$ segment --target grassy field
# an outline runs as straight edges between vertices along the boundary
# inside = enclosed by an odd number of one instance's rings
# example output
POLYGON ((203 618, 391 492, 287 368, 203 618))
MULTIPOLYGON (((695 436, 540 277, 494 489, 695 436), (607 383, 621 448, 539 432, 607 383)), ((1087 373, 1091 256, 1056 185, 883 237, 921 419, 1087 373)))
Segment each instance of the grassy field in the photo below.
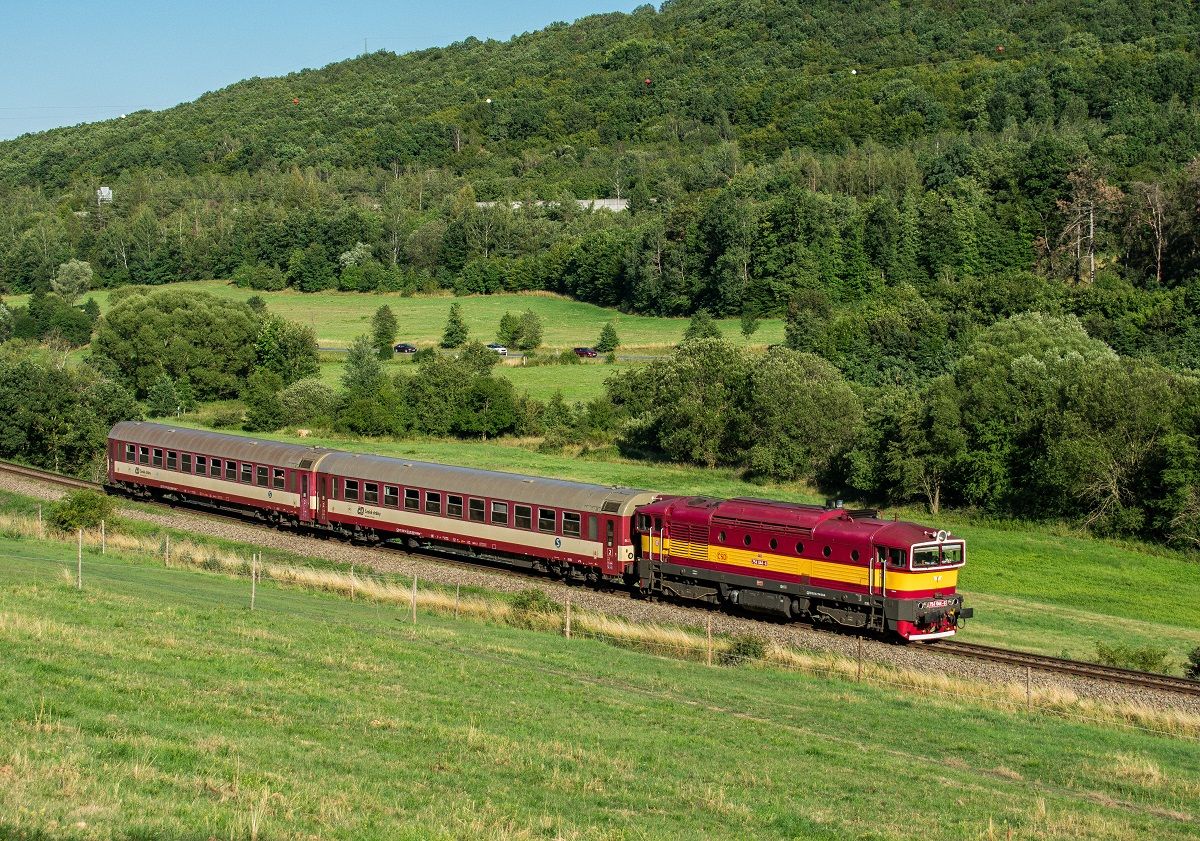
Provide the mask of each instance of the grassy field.
MULTIPOLYGON (((688 319, 630 315, 546 293, 461 297, 403 297, 397 293, 381 294, 327 292, 307 294, 294 291, 261 292, 235 287, 224 281, 196 281, 170 285, 174 289, 203 291, 240 302, 257 293, 266 300, 269 310, 291 320, 313 327, 322 346, 347 346, 358 335, 370 332, 370 316, 384 303, 394 310, 399 326, 398 340, 431 347, 440 339, 451 303, 459 302, 472 339, 494 342, 500 318, 507 311, 518 313, 530 308, 542 318, 546 348, 561 349, 594 344, 604 324, 613 320, 624 351, 665 349, 679 342, 688 324, 688 319)), ((783 322, 778 319, 765 319, 749 341, 742 336, 737 318, 717 321, 726 338, 736 344, 767 345, 783 341, 783 322)), ((108 309, 108 289, 91 293, 104 313, 108 309)), ((15 296, 8 299, 14 306, 23 304, 27 296, 15 296)))
POLYGON ((414 627, 397 608, 262 583, 255 613, 247 610, 247 582, 110 555, 86 557, 83 593, 68 581, 75 553, 64 545, 0 537, 0 686, 0 728, 6 743, 0 762, 0 835, 32 838, 683 838, 909 839, 919 825, 921 838, 1196 838, 1200 781, 1192 742, 1128 730, 975 706, 970 702, 751 667, 717 668, 487 623, 422 615, 414 627))
MULTIPOLYGON (((611 364, 590 362, 578 365, 540 365, 536 366, 498 365, 493 369, 495 374, 509 379, 519 392, 524 392, 539 400, 548 400, 559 390, 567 402, 590 400, 604 394, 604 383, 607 378, 631 369, 635 365, 624 363, 611 364)), ((325 354, 321 364, 319 378, 330 387, 341 388, 344 360, 333 358, 345 354, 325 354)), ((416 367, 408 360, 399 358, 383 364, 388 375, 412 372, 416 367)))
MULTIPOLYGON (((1087 659, 1096 657, 1097 643, 1165 647, 1177 671, 1191 650, 1200 646, 1200 563, 1193 557, 1151 546, 1118 544, 1075 534, 1058 527, 1023 524, 1010 527, 979 523, 960 516, 942 515, 935 524, 967 538, 968 562, 960 583, 977 612, 962 634, 966 640, 1087 659)), ((741 479, 735 471, 615 459, 609 452, 600 457, 538 453, 511 441, 493 442, 413 441, 396 442, 306 438, 310 444, 604 484, 646 488, 675 494, 705 494, 723 497, 750 496, 802 502, 821 502, 821 496, 804 484, 751 484, 741 479)), ((934 519, 918 511, 896 511, 903 518, 934 524, 934 519)), ((283 434, 266 436, 296 442, 300 440, 283 434)))

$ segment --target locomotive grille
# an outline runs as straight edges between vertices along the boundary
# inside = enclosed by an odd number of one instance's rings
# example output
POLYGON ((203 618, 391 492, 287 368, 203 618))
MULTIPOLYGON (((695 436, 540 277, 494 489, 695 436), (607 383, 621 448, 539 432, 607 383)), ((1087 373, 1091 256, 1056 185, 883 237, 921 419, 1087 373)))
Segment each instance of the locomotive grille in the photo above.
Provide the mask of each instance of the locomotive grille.
POLYGON ((707 531, 705 527, 683 523, 671 523, 668 534, 670 556, 702 561, 708 560, 708 552, 707 531))

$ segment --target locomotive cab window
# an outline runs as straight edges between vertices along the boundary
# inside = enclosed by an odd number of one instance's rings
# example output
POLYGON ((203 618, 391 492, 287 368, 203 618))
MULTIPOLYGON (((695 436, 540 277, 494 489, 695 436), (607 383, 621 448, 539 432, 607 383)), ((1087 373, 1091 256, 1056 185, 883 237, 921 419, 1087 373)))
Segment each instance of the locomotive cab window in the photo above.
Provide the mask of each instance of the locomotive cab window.
POLYGON ((406 510, 420 511, 420 493, 418 489, 406 488, 404 494, 404 506, 406 510))
POLYGON ((538 530, 542 532, 553 533, 556 529, 556 512, 552 509, 539 508, 538 525, 538 530))
POLYGON ((637 517, 637 527, 640 532, 647 532, 650 528, 650 520, 649 515, 643 514, 639 514, 637 517))
POLYGON ((195 458, 195 473, 202 476, 206 475, 208 470, 206 457, 197 455, 195 458))
POLYGON ((256 472, 256 484, 265 488, 268 484, 268 468, 265 466, 258 466, 256 472))
POLYGON ((274 468, 272 477, 273 487, 277 489, 285 489, 286 472, 284 469, 274 468))
POLYGON ((378 484, 376 483, 364 483, 363 488, 363 502, 371 504, 378 504, 379 499, 378 484))
POLYGON ((386 486, 385 484, 383 503, 386 507, 398 507, 399 501, 399 489, 395 486, 386 486))
POLYGON ((132 444, 125 444, 125 460, 131 462, 136 461, 136 446, 132 444))
POLYGON ((485 518, 485 508, 483 500, 471 498, 468 502, 468 515, 470 521, 477 522, 484 522, 485 518))
POLYGON ((142 464, 148 464, 150 460, 149 453, 149 448, 144 446, 139 448, 139 456, 138 461, 142 464))
POLYGON ((441 514, 441 494, 437 492, 426 492, 425 497, 425 513, 436 514, 441 514))
POLYGON ((493 502, 491 508, 491 523, 506 526, 508 525, 508 504, 504 502, 493 502))
POLYGON ((447 495, 447 516, 461 519, 463 515, 463 497, 456 495, 447 495))
POLYGON ((162 468, 163 464, 163 451, 157 448, 153 450, 153 466, 162 468))
POLYGON ((952 546, 944 546, 942 562, 947 565, 956 564, 960 564, 963 562, 962 553, 962 548, 959 544, 952 546))
POLYGON ((345 501, 358 501, 359 495, 359 484, 357 480, 350 480, 348 479, 344 481, 345 501))
POLYGON ((176 451, 167 451, 167 461, 166 466, 168 470, 176 470, 178 466, 178 455, 176 451))
POLYGON ((532 509, 530 506, 518 505, 515 508, 515 527, 523 529, 532 529, 532 509))
POLYGON ((562 532, 564 536, 579 537, 581 532, 581 519, 579 514, 571 512, 564 512, 562 516, 562 532))

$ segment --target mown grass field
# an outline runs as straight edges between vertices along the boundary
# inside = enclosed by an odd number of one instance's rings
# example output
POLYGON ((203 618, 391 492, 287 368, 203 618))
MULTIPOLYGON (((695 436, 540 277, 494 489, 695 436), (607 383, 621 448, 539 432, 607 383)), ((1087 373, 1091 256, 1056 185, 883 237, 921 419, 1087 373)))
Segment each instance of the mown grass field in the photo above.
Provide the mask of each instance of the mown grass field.
MULTIPOLYGON (((306 294, 294 291, 262 292, 239 288, 222 280, 176 283, 163 288, 204 291, 220 297, 243 301, 256 294, 266 299, 269 310, 291 320, 313 327, 322 346, 348 346, 356 336, 370 332, 371 315, 385 303, 394 310, 399 326, 398 339, 422 346, 433 346, 440 340, 451 303, 459 303, 472 339, 494 342, 500 319, 506 310, 517 313, 530 309, 542 317, 546 350, 594 345, 604 324, 612 320, 622 343, 621 351, 667 349, 680 341, 689 319, 631 315, 547 293, 460 297, 440 296, 404 297, 397 293, 378 294, 327 292, 306 294)), ((783 322, 779 319, 765 319, 749 341, 742 336, 738 318, 717 321, 726 339, 736 344, 767 345, 783 341, 783 322)), ((108 308, 109 290, 91 292, 104 313, 108 308)), ((22 305, 28 296, 15 296, 8 300, 15 305, 22 305)))
POLYGON ((396 608, 262 583, 254 613, 249 612, 247 581, 89 552, 82 593, 68 579, 75 552, 65 545, 0 537, 0 686, 0 733, 0 835, 33 838, 718 838, 893 839, 926 838, 1199 838, 1200 775, 1192 742, 1132 730, 975 706, 969 701, 751 667, 713 667, 478 621, 421 614, 415 626, 396 608))
MULTIPOLYGON (((1189 651, 1200 646, 1200 559, 1154 546, 1115 543, 1075 534, 1061 527, 1033 524, 995 525, 952 514, 935 518, 916 510, 899 510, 886 513, 944 528, 967 538, 968 564, 961 576, 961 588, 976 608, 976 618, 966 625, 962 639, 1078 658, 1095 659, 1098 643, 1165 647, 1176 670, 1185 663, 1189 651)), ((622 460, 607 452, 590 457, 587 453, 566 455, 538 453, 515 442, 471 442, 420 440, 397 442, 307 438, 306 442, 337 448, 613 485, 637 487, 678 494, 705 494, 723 497, 751 496, 802 502, 821 502, 821 496, 805 484, 752 484, 741 479, 734 470, 622 460)), ((281 434, 266 436, 296 442, 302 440, 281 434)))

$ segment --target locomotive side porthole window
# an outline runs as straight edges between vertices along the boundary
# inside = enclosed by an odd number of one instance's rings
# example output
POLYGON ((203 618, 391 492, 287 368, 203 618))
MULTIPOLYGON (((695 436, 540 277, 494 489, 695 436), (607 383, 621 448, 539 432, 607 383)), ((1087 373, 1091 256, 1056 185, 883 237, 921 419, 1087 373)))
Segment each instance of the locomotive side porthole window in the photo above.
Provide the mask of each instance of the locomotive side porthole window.
POLYGON ((456 495, 447 495, 447 516, 461 519, 463 515, 463 497, 456 495))
POLYGON ((744 536, 743 541, 745 546, 750 546, 752 541, 751 536, 748 534, 744 536))
POLYGON ((387 507, 397 508, 399 504, 399 491, 398 487, 385 485, 384 490, 384 495, 383 504, 387 507))
POLYGON ((795 548, 796 554, 799 555, 803 553, 804 549, 804 544, 801 542, 797 542, 795 548))
POLYGON ((253 467, 250 463, 241 463, 240 476, 240 481, 248 484, 252 482, 253 476, 253 467))
POLYGON ((256 472, 256 484, 265 488, 268 484, 268 468, 265 466, 258 466, 256 472))
POLYGON ((562 520, 562 530, 564 536, 579 537, 581 532, 581 519, 579 513, 568 512, 564 512, 562 520))
POLYGON ((284 469, 278 468, 273 468, 273 487, 277 489, 285 489, 286 472, 284 469))
POLYGON ((363 489, 364 493, 364 502, 370 504, 378 504, 378 484, 374 483, 364 483, 363 489))
POLYGON ((777 549, 778 544, 776 538, 771 538, 769 542, 769 546, 771 550, 777 549))
POLYGON ((484 500, 471 498, 468 502, 468 517, 470 521, 477 522, 484 522, 485 518, 485 509, 484 500))
POLYGON ((163 464, 163 450, 155 448, 153 451, 153 466, 162 468, 163 464))
MULTIPOLYGON (((598 517, 595 515, 588 515, 588 539, 592 541, 598 540, 598 517)), ((648 516, 646 520, 648 523, 648 516)))
POLYGON ((181 455, 181 471, 185 473, 192 473, 192 455, 186 453, 181 455))
POLYGON ((148 464, 150 459, 149 456, 149 448, 144 446, 139 448, 139 463, 144 464, 148 464))
POLYGON ((425 509, 426 513, 435 514, 440 514, 441 510, 441 494, 437 492, 426 492, 425 497, 425 509))
POLYGON ((717 536, 718 542, 722 543, 726 543, 726 534, 724 531, 720 531, 717 536))
POLYGON ((538 530, 542 532, 553 533, 556 529, 556 513, 553 509, 539 508, 538 517, 538 530))
POLYGON ((207 466, 207 457, 198 455, 195 459, 195 471, 197 475, 203 476, 207 474, 208 467, 207 466))
POLYGON ((419 511, 420 507, 420 493, 418 489, 406 488, 404 492, 404 506, 406 510, 419 511))
POLYGON ((855 562, 859 560, 860 555, 857 549, 851 551, 851 560, 855 562))
POLYGON ((166 466, 168 470, 176 470, 178 463, 178 454, 174 451, 167 451, 167 462, 166 466))
POLYGON ((518 505, 515 508, 515 527, 523 529, 532 529, 532 509, 530 506, 518 505))
POLYGON ((497 525, 508 526, 508 504, 504 502, 493 502, 491 509, 491 522, 497 525))
POLYGON ((827 558, 831 556, 831 547, 826 545, 823 549, 823 556, 827 558))

